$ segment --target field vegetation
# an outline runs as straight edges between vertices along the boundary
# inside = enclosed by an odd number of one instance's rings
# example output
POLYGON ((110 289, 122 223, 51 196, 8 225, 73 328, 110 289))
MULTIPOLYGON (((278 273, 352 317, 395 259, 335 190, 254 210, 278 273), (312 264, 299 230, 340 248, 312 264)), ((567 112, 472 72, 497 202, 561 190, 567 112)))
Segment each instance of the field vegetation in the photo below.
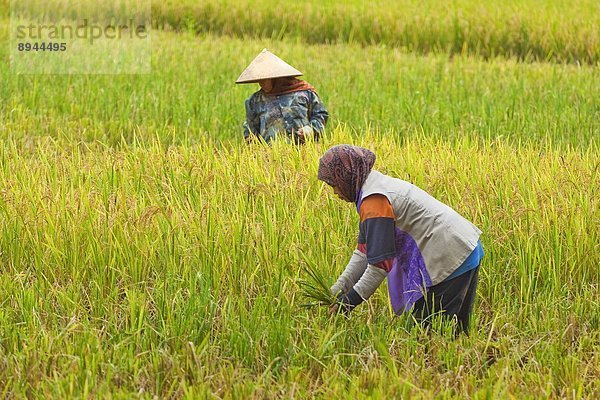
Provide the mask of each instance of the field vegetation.
POLYGON ((380 155, 377 166, 383 171, 412 181, 454 207, 484 230, 487 255, 483 268, 473 337, 452 341, 442 335, 429 337, 412 327, 409 317, 392 318, 384 288, 349 320, 329 318, 324 310, 304 309, 299 283, 306 278, 302 268, 317 266, 333 279, 350 255, 356 232, 356 216, 351 206, 336 199, 315 179, 317 160, 328 144, 304 147, 300 150, 280 145, 266 151, 234 145, 216 149, 212 141, 189 146, 127 145, 117 150, 98 143, 63 144, 48 138, 26 147, 17 141, 5 141, 0 157, 2 304, 0 311, 0 388, 5 394, 61 397, 134 393, 172 397, 212 393, 221 397, 307 397, 311 394, 328 398, 387 395, 506 397, 510 395, 579 398, 598 393, 598 256, 598 220, 597 150, 541 150, 534 145, 512 146, 501 140, 484 143, 467 139, 452 143, 416 136, 402 143, 369 133, 357 140, 338 130, 331 142, 354 142, 370 147, 380 155))
MULTIPOLYGON (((489 59, 497 56, 512 57, 525 61, 550 61, 554 62, 597 65, 600 60, 600 5, 595 0, 508 0, 501 2, 479 2, 471 0, 434 1, 398 0, 349 1, 321 0, 292 1, 260 0, 230 0, 208 1, 184 0, 137 0, 138 10, 151 11, 153 27, 205 34, 209 33, 247 38, 293 39, 313 44, 353 43, 365 46, 372 45, 397 47, 417 53, 470 54, 489 59)), ((64 15, 64 9, 71 6, 64 0, 51 0, 43 2, 32 0, 13 1, 20 5, 30 2, 38 15, 64 15)), ((89 18, 104 7, 102 2, 79 0, 77 10, 90 10, 89 18)), ((10 0, 0 0, 0 13, 9 13, 10 0)))
POLYGON ((477 58, 461 57, 449 60, 446 55, 418 56, 395 49, 338 44, 309 46, 292 41, 250 40, 154 32, 153 74, 136 76, 52 75, 9 75, 7 47, 0 48, 0 57, 6 61, 3 66, 3 101, 0 105, 1 121, 16 135, 95 139, 114 144, 122 139, 131 140, 134 134, 140 139, 159 138, 166 142, 192 140, 202 137, 239 140, 244 116, 243 102, 259 85, 232 85, 247 63, 265 46, 285 59, 292 59, 316 87, 333 117, 331 126, 342 124, 358 134, 368 128, 393 136, 407 137, 418 131, 440 138, 460 138, 466 136, 488 139, 503 137, 512 142, 550 140, 557 145, 588 146, 600 129, 599 107, 596 94, 600 91, 600 75, 597 68, 541 63, 526 64, 500 58, 486 62, 477 58))
POLYGON ((330 43, 334 42, 392 46, 423 53, 438 52, 453 54, 473 54, 486 58, 502 55, 530 61, 531 60, 597 64, 600 59, 600 5, 596 1, 580 0, 569 2, 558 0, 510 0, 502 2, 478 2, 471 0, 453 0, 449 2, 404 0, 349 1, 315 0, 282 3, 274 0, 234 0, 199 2, 192 0, 177 1, 168 0, 152 3, 153 18, 158 26, 205 33, 214 32, 243 37, 297 38, 310 43, 330 43))
MULTIPOLYGON (((262 0, 246 16, 247 2, 184 2, 153 3, 155 24, 175 28, 152 32, 153 74, 145 76, 15 75, 10 70, 7 45, 0 49, 0 398, 403 398, 600 398, 600 231, 599 76, 597 62, 597 4, 590 2, 509 2, 502 6, 478 6, 472 1, 451 2, 445 15, 433 1, 384 9, 383 1, 366 10, 357 3, 307 2, 274 7, 274 2, 262 0), (406 316, 393 316, 384 286, 349 319, 330 317, 324 308, 306 308, 302 289, 310 267, 335 280, 355 246, 358 218, 352 206, 339 200, 316 177, 318 158, 331 144, 351 143, 368 147, 377 154, 376 169, 417 184, 482 228, 485 252, 471 336, 453 340, 443 333, 426 335, 406 316), (278 143, 271 147, 245 146, 241 137, 243 102, 258 86, 232 84, 240 72, 264 46, 302 70, 317 88, 332 116, 324 141, 297 148, 278 143), (456 30, 463 22, 481 37, 457 47, 456 30), (528 41, 511 42, 508 30, 525 25, 528 41), (428 17, 437 24, 419 23, 428 17)), ((0 26, 1 43, 8 40, 8 18, 0 26)))

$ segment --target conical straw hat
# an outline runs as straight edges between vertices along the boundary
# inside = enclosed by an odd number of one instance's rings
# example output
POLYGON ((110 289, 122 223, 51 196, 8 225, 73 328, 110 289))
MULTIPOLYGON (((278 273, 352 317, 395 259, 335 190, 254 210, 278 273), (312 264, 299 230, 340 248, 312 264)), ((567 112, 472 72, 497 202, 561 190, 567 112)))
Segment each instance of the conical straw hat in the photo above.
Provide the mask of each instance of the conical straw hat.
POLYGON ((250 83, 257 82, 264 79, 269 79, 283 77, 291 77, 303 75, 302 73, 288 64, 278 57, 266 49, 263 49, 260 54, 256 57, 242 73, 237 80, 236 83, 250 83))

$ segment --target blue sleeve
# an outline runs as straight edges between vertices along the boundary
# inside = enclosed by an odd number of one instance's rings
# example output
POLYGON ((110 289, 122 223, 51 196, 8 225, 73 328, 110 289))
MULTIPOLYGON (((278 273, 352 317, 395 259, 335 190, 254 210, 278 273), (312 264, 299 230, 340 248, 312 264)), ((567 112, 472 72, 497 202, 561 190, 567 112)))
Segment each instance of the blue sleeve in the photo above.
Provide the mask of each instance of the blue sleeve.
POLYGON ((253 101, 253 97, 248 98, 245 103, 246 115, 246 119, 243 124, 243 132, 244 138, 248 138, 251 134, 259 135, 260 125, 257 116, 256 112, 254 110, 253 101))
POLYGON ((329 115, 327 110, 326 110, 325 106, 316 93, 309 91, 310 100, 309 115, 310 124, 313 129, 315 133, 315 139, 319 139, 323 132, 328 120, 329 115))

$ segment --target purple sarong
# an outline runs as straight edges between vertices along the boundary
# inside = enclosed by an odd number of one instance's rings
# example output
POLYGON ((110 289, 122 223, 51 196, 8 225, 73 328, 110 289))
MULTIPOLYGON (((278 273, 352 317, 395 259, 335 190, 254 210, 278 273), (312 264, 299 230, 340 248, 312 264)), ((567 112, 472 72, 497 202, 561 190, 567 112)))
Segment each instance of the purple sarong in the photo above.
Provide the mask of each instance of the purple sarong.
POLYGON ((392 268, 388 275, 388 289, 393 310, 398 315, 411 309, 414 303, 421 298, 427 287, 431 286, 431 279, 426 269, 424 260, 420 251, 414 239, 407 233, 396 228, 395 233, 396 255, 394 259, 392 268))

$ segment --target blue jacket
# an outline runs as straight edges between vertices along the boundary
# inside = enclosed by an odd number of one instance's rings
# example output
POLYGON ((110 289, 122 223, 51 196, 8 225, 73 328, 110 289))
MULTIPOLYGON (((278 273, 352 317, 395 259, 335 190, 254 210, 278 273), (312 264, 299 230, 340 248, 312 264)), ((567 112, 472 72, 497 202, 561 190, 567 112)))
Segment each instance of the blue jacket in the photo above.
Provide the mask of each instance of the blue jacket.
POLYGON ((324 105, 316 93, 309 90, 305 90, 279 95, 267 95, 260 89, 245 101, 246 115, 246 120, 243 125, 244 131, 244 137, 248 140, 251 134, 262 138, 268 143, 273 140, 283 138, 289 142, 298 143, 297 131, 302 129, 307 137, 312 135, 314 140, 318 140, 323 131, 328 119, 328 113, 324 105))

